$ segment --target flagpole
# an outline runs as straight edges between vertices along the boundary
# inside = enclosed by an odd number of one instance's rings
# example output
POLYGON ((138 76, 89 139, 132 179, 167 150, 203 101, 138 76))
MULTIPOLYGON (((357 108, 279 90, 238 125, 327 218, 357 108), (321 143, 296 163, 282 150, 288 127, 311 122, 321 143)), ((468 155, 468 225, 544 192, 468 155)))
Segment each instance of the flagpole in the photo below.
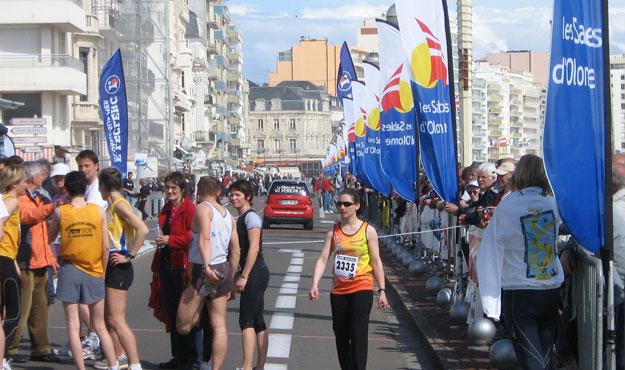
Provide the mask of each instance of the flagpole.
POLYGON ((605 166, 604 170, 605 175, 604 204, 605 214, 603 259, 603 265, 605 277, 607 281, 607 289, 606 342, 605 351, 606 359, 606 368, 609 370, 615 369, 616 365, 615 357, 616 343, 615 312, 613 281, 614 268, 613 263, 614 259, 613 236, 613 205, 612 182, 612 124, 611 101, 610 76, 609 25, 609 0, 603 0, 601 6, 602 22, 604 76, 604 96, 605 132, 604 136, 605 166))
MULTIPOLYGON (((448 67, 448 71, 450 91, 450 95, 451 117, 453 125, 453 140, 455 148, 455 166, 456 172, 458 167, 458 148, 457 125, 457 119, 455 89, 453 58, 453 49, 452 45, 451 34, 447 1, 441 0, 443 6, 443 10, 445 22, 445 29, 447 41, 448 67)), ((464 155, 466 159, 466 153, 464 155)))

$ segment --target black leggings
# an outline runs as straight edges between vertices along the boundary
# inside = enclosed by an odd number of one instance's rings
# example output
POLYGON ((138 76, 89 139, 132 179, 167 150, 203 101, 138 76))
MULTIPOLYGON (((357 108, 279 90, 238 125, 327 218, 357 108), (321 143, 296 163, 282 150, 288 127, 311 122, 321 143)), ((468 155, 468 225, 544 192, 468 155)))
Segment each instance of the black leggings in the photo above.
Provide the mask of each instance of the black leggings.
POLYGON ((264 311, 264 294, 269 282, 269 272, 267 266, 263 263, 254 266, 249 276, 243 293, 241 294, 239 323, 241 330, 254 327, 256 333, 266 330, 266 326, 263 315, 264 311))
POLYGON ((373 300, 373 291, 359 291, 359 292, 348 294, 331 294, 330 298, 332 311, 333 327, 339 361, 342 370, 366 370, 368 346, 368 334, 369 316, 371 311, 373 300))
POLYGON ((0 317, 4 320, 3 324, 3 328, 5 336, 5 354, 9 344, 11 343, 16 331, 20 316, 20 286, 14 260, 0 255, 0 317), (5 316, 1 317, 4 310, 5 316))

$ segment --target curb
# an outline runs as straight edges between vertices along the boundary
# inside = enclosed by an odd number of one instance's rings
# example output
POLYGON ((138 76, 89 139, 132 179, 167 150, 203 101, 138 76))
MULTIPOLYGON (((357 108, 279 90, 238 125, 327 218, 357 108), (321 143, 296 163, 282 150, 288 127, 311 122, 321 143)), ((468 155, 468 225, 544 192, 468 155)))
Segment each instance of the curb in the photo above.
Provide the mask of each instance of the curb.
POLYGON ((399 277, 395 275, 390 267, 384 266, 386 281, 386 288, 393 307, 400 312, 402 316, 409 318, 408 322, 415 335, 419 345, 430 363, 436 370, 446 370, 450 368, 437 352, 438 345, 432 343, 436 336, 435 331, 411 301, 411 298, 400 282, 399 277))

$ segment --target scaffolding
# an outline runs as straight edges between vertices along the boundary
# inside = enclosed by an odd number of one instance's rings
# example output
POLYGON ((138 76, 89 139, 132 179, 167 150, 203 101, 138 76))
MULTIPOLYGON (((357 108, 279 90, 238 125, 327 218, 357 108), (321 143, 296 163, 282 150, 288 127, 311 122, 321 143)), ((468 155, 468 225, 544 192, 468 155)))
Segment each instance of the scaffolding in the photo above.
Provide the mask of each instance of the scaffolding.
POLYGON ((95 0, 93 4, 94 12, 98 18, 103 38, 100 42, 99 65, 103 66, 117 48, 121 48, 126 84, 129 123, 128 148, 129 160, 133 160, 138 153, 147 154, 151 176, 162 176, 172 168, 173 140, 173 124, 172 73, 170 49, 170 5, 168 0, 95 0))

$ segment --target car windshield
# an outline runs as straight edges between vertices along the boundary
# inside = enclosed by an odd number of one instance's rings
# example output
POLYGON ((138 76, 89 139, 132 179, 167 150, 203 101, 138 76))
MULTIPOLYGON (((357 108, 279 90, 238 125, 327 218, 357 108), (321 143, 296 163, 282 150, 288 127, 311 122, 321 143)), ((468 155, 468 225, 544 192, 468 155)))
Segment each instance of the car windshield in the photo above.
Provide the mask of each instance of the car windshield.
POLYGON ((273 185, 270 190, 270 194, 281 194, 300 195, 307 196, 308 192, 304 184, 287 183, 279 183, 273 185))

